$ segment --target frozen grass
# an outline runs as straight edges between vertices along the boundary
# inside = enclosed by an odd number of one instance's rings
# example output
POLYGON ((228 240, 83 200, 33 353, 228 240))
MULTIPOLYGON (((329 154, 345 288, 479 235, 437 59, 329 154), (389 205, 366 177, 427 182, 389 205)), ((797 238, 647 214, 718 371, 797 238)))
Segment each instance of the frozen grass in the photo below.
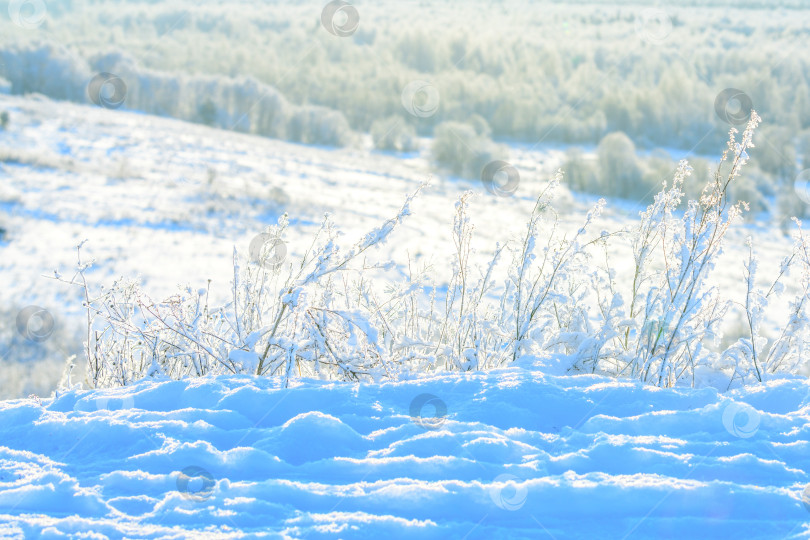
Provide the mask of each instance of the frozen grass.
MULTIPOLYGON (((804 313, 810 264, 801 232, 767 295, 756 293, 752 277, 743 305, 750 332, 724 351, 718 349, 720 324, 733 302, 707 281, 723 249, 728 230, 746 211, 745 203, 731 203, 729 193, 747 160, 759 118, 755 113, 738 142, 734 129, 715 173, 698 200, 691 200, 681 212, 682 185, 691 171, 685 161, 635 224, 618 231, 592 233, 592 224, 607 205, 599 200, 573 237, 559 231, 553 195, 561 179, 560 174, 544 187, 527 222, 524 235, 515 241, 497 245, 490 261, 473 260, 473 222, 469 214, 470 193, 463 194, 456 204, 452 233, 454 249, 447 287, 438 286, 442 279, 407 262, 408 273, 402 279, 376 287, 373 276, 397 266, 394 262, 374 261, 371 254, 409 217, 413 194, 397 214, 352 244, 343 246, 333 220, 328 215, 301 259, 287 259, 273 248, 284 240, 288 217, 264 231, 264 241, 247 262, 234 251, 231 300, 223 305, 209 305, 207 288, 190 288, 164 301, 152 301, 133 280, 121 280, 101 292, 87 285, 85 273, 91 264, 80 257, 77 274, 67 282, 82 286, 88 311, 88 382, 91 387, 126 385, 148 376, 165 375, 175 378, 221 373, 278 376, 286 381, 299 377, 360 381, 395 379, 409 372, 468 371, 500 367, 525 357, 540 358, 569 371, 628 377, 660 386, 729 386, 763 380, 775 372, 804 373, 808 367, 799 354, 808 335, 804 313), (766 301, 794 265, 803 271, 801 292, 792 303, 788 333, 771 344, 757 334, 766 301), (617 275, 611 257, 614 241, 630 242, 634 262, 628 275, 617 275)), ((746 267, 753 276, 753 257, 746 267)))

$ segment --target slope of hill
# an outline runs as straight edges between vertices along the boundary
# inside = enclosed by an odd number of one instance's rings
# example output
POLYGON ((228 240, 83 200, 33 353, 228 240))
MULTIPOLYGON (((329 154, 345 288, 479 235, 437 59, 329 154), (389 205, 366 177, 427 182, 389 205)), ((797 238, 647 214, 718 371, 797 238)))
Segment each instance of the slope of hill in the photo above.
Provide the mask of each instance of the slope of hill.
MULTIPOLYGON (((432 266, 437 284, 447 283, 453 254, 452 221, 454 201, 469 188, 477 192, 469 206, 476 230, 472 246, 484 262, 496 245, 520 235, 536 196, 565 157, 559 148, 530 150, 514 146, 511 160, 520 172, 520 183, 513 197, 500 197, 487 193, 480 183, 437 175, 427 152, 395 156, 362 148, 338 150, 294 144, 218 130, 164 118, 53 101, 39 97, 23 98, 0 95, 0 108, 10 113, 10 125, 0 135, 0 226, 7 230, 0 242, 0 299, 5 329, 14 333, 16 313, 29 304, 48 309, 65 338, 46 342, 52 351, 35 362, 5 362, 5 384, 0 385, 0 399, 52 392, 69 354, 81 354, 82 301, 79 290, 47 278, 56 270, 69 277, 76 264, 76 245, 84 239, 83 256, 96 259, 88 277, 93 287, 108 286, 117 278, 140 278, 147 293, 158 301, 178 291, 177 286, 208 287, 213 305, 227 300, 231 294, 233 249, 245 256, 251 240, 286 211, 291 218, 286 243, 290 261, 304 254, 326 211, 349 239, 358 238, 396 213, 404 198, 428 178, 433 184, 412 204, 413 215, 378 253, 378 259, 396 262, 386 279, 407 275, 409 265, 432 266)), ((730 297, 744 292, 742 257, 747 253, 746 238, 751 235, 760 258, 761 281, 777 274, 779 261, 790 252, 790 240, 771 227, 755 225, 738 226, 729 231, 726 249, 712 278, 730 297)), ((562 230, 577 231, 596 197, 574 196, 563 187, 557 205, 562 230)), ((636 219, 642 204, 612 200, 594 224, 594 230, 617 231, 636 219)), ((798 292, 798 281, 786 281, 786 295, 771 301, 771 310, 765 314, 765 332, 775 336, 782 328, 788 300, 798 292)), ((614 244, 616 271, 625 272, 632 259, 627 245, 614 244)), ((725 317, 727 339, 734 340, 745 332, 737 313, 725 317)), ((0 353, 5 359, 37 357, 24 342, 0 353)))

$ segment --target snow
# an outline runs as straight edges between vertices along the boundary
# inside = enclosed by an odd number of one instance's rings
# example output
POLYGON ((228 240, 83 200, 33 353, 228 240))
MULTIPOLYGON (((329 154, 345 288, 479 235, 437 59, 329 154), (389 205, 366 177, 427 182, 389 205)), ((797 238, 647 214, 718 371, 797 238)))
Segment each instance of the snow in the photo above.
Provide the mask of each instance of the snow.
POLYGON ((236 376, 179 381, 150 380, 122 389, 64 392, 51 399, 0 401, 0 536, 32 538, 80 537, 195 538, 683 538, 810 538, 810 513, 801 500, 809 478, 810 382, 802 378, 781 378, 757 387, 721 394, 712 389, 659 389, 637 383, 590 376, 551 376, 527 364, 485 373, 455 374, 376 384, 340 384, 306 379, 287 389, 274 379, 236 376))
MULTIPOLYGON (((285 389, 279 380, 238 377, 143 381, 127 388, 63 392, 53 398, 0 401, 0 538, 228 538, 251 537, 286 538, 810 538, 810 384, 804 377, 782 378, 724 394, 712 388, 657 389, 636 382, 564 374, 566 363, 554 357, 539 367, 526 358, 510 369, 358 385, 302 380, 285 389)), ((231 295, 233 249, 245 255, 252 240, 283 211, 290 212, 289 256, 301 256, 326 210, 347 235, 360 238, 391 216, 431 172, 425 153, 404 158, 359 149, 327 150, 220 131, 171 120, 39 99, 0 96, 0 106, 13 115, 9 130, 0 135, 8 160, 0 160, 0 212, 10 232, 0 262, 2 305, 46 305, 61 326, 82 314, 77 293, 43 277, 57 269, 70 276, 78 241, 89 239, 86 249, 97 260, 88 277, 98 286, 138 275, 155 299, 172 293, 179 282, 217 302, 231 295)), ((417 263, 449 268, 453 201, 476 183, 440 178, 412 206, 413 216, 384 248, 381 258, 402 261, 405 252, 417 263)), ((478 236, 475 249, 484 255, 524 224, 538 189, 559 164, 563 151, 516 149, 513 161, 521 168, 521 184, 513 198, 478 196, 470 201, 478 236)), ((753 236, 764 275, 772 275, 789 249, 789 241, 765 226, 735 228, 715 278, 723 289, 741 288, 746 237, 753 236)), ((638 213, 637 205, 612 201, 595 220, 599 230, 616 230, 638 213)), ((562 225, 575 233, 593 197, 568 195, 561 208, 562 225)), ((231 358, 255 363, 255 353, 233 348, 231 358)), ((31 373, 59 372, 37 364, 31 373)), ((773 319, 762 324, 775 331, 773 319)))

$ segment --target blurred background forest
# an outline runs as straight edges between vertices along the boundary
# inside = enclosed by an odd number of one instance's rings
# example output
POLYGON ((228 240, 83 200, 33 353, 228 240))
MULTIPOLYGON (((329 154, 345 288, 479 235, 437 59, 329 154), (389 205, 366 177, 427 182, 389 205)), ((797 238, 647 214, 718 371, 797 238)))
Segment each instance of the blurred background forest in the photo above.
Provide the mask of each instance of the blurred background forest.
POLYGON ((763 119, 751 170, 734 188, 734 196, 751 204, 750 220, 768 220, 784 224, 791 215, 804 215, 804 205, 794 194, 794 178, 810 165, 810 58, 803 52, 810 30, 805 1, 682 1, 678 7, 655 7, 649 3, 608 1, 524 2, 452 1, 441 3, 355 2, 360 25, 345 39, 324 31, 320 17, 323 5, 316 2, 145 2, 67 0, 47 3, 47 19, 33 32, 4 19, 0 28, 0 91, 15 94, 40 93, 55 99, 88 102, 87 84, 96 72, 110 72, 126 82, 126 108, 289 141, 330 146, 358 146, 366 133, 380 151, 411 152, 428 143, 437 167, 450 174, 475 178, 488 160, 508 158, 509 146, 565 148, 567 182, 574 190, 647 202, 681 157, 689 157, 699 180, 708 178, 717 149, 722 147, 731 125, 716 112, 716 97, 726 88, 740 89, 763 119), (412 109, 403 106, 405 90, 415 83, 412 109))

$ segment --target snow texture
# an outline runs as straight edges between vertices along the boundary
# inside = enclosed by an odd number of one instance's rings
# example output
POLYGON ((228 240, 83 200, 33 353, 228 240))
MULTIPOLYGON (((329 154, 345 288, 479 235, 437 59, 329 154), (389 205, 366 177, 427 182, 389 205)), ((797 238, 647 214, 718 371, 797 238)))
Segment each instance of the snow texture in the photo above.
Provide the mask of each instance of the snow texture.
POLYGON ((378 384, 349 384, 307 380, 285 389, 278 380, 240 376, 174 381, 143 381, 130 387, 89 392, 73 390, 40 402, 31 399, 0 402, 0 535, 4 538, 243 538, 586 538, 810 538, 809 442, 810 384, 806 379, 781 379, 723 395, 712 389, 658 389, 638 383, 588 376, 549 376, 525 362, 520 366, 483 373, 450 375, 378 384))

